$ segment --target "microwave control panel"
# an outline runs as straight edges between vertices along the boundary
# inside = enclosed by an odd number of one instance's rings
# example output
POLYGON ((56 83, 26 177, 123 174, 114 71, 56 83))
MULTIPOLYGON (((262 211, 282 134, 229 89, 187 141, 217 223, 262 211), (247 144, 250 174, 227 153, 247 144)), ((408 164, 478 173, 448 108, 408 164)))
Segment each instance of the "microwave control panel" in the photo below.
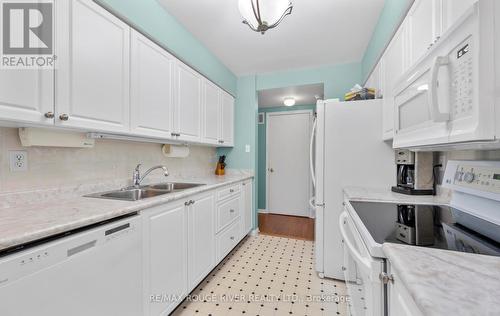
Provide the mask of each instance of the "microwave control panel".
POLYGON ((452 111, 452 115, 454 119, 472 115, 473 107, 473 55, 474 53, 472 45, 472 37, 469 37, 455 48, 450 54, 449 59, 451 65, 450 72, 451 70, 452 111))
POLYGON ((500 193, 500 168, 491 167, 485 166, 472 166, 464 164, 465 165, 459 165, 456 171, 454 179, 453 184, 458 186, 477 190, 490 192, 495 193, 500 193))

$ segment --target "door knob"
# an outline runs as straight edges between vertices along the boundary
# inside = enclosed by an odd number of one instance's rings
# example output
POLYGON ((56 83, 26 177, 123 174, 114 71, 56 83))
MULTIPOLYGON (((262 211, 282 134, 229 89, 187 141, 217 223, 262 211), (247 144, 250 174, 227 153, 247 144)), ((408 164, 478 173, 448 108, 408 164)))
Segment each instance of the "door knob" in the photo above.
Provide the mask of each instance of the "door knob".
POLYGON ((48 112, 44 114, 45 117, 50 119, 53 118, 55 117, 53 116, 55 116, 53 112, 48 112))
POLYGON ((63 121, 68 121, 69 117, 67 114, 61 114, 59 117, 60 120, 63 121))
POLYGON ((269 168, 269 172, 272 172, 270 173, 274 172, 274 169, 273 168, 269 168))

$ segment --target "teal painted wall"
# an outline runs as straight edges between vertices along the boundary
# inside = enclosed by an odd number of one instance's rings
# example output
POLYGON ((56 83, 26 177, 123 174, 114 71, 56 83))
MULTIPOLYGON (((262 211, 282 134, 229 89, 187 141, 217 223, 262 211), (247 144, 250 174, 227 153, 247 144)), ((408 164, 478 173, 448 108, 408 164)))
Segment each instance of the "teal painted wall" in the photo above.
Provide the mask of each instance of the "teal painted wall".
POLYGON ((101 4, 129 20, 133 24, 154 38, 168 48, 171 52, 232 94, 236 94, 237 77, 224 65, 199 41, 190 33, 171 15, 161 6, 157 0, 96 0, 101 4))
POLYGON ((300 85, 319 83, 324 83, 325 98, 342 98, 345 93, 356 83, 361 83, 362 78, 361 73, 361 63, 351 63, 349 64, 344 64, 332 65, 318 68, 302 69, 285 71, 259 75, 257 77, 257 90, 261 90, 300 85))
POLYGON ((361 62, 362 68, 362 78, 366 79, 369 74, 390 41, 394 33, 397 29, 404 16, 414 1, 415 0, 385 0, 384 6, 371 38, 361 62))
MULTIPOLYGON (((266 160, 266 143, 267 123, 267 119, 265 119, 264 124, 258 124, 258 159, 257 163, 258 185, 258 209, 266 209, 266 167, 267 169, 266 160)), ((282 106, 269 108, 265 108, 259 109, 259 113, 284 112, 288 111, 307 110, 311 110, 314 112, 316 108, 316 105, 304 105, 302 106, 298 106, 286 107, 282 106)))

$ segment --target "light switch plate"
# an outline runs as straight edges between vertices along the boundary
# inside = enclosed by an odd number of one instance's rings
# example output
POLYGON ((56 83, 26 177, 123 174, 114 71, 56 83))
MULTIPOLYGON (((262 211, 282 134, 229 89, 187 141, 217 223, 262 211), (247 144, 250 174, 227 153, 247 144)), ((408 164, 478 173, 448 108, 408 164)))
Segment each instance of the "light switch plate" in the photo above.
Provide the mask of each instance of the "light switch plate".
POLYGON ((11 172, 20 172, 27 171, 28 169, 28 156, 26 151, 9 151, 10 169, 11 172))
POLYGON ((245 147, 245 152, 248 153, 250 152, 250 145, 247 144, 245 147))

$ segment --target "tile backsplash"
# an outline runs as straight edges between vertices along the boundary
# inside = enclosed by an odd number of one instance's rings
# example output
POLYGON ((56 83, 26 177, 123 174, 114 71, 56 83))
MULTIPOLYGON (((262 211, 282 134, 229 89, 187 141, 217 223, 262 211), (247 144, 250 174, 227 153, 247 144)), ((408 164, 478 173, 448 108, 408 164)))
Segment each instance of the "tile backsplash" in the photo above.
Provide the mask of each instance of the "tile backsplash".
MULTIPOLYGON (((72 186, 111 181, 127 181, 131 179, 132 171, 139 162, 143 164, 143 171, 154 165, 162 164, 168 167, 172 177, 204 176, 212 173, 216 162, 216 148, 197 146, 190 146, 190 155, 186 158, 167 158, 162 155, 160 144, 105 140, 97 140, 94 148, 86 149, 38 147, 22 147, 19 140, 17 128, 10 128, 0 127, 0 189, 2 193, 16 192, 72 186), (28 152, 28 170, 23 172, 11 172, 9 165, 9 151, 22 150, 28 152)), ((152 179, 157 179, 161 177, 161 171, 152 175, 152 179)))

